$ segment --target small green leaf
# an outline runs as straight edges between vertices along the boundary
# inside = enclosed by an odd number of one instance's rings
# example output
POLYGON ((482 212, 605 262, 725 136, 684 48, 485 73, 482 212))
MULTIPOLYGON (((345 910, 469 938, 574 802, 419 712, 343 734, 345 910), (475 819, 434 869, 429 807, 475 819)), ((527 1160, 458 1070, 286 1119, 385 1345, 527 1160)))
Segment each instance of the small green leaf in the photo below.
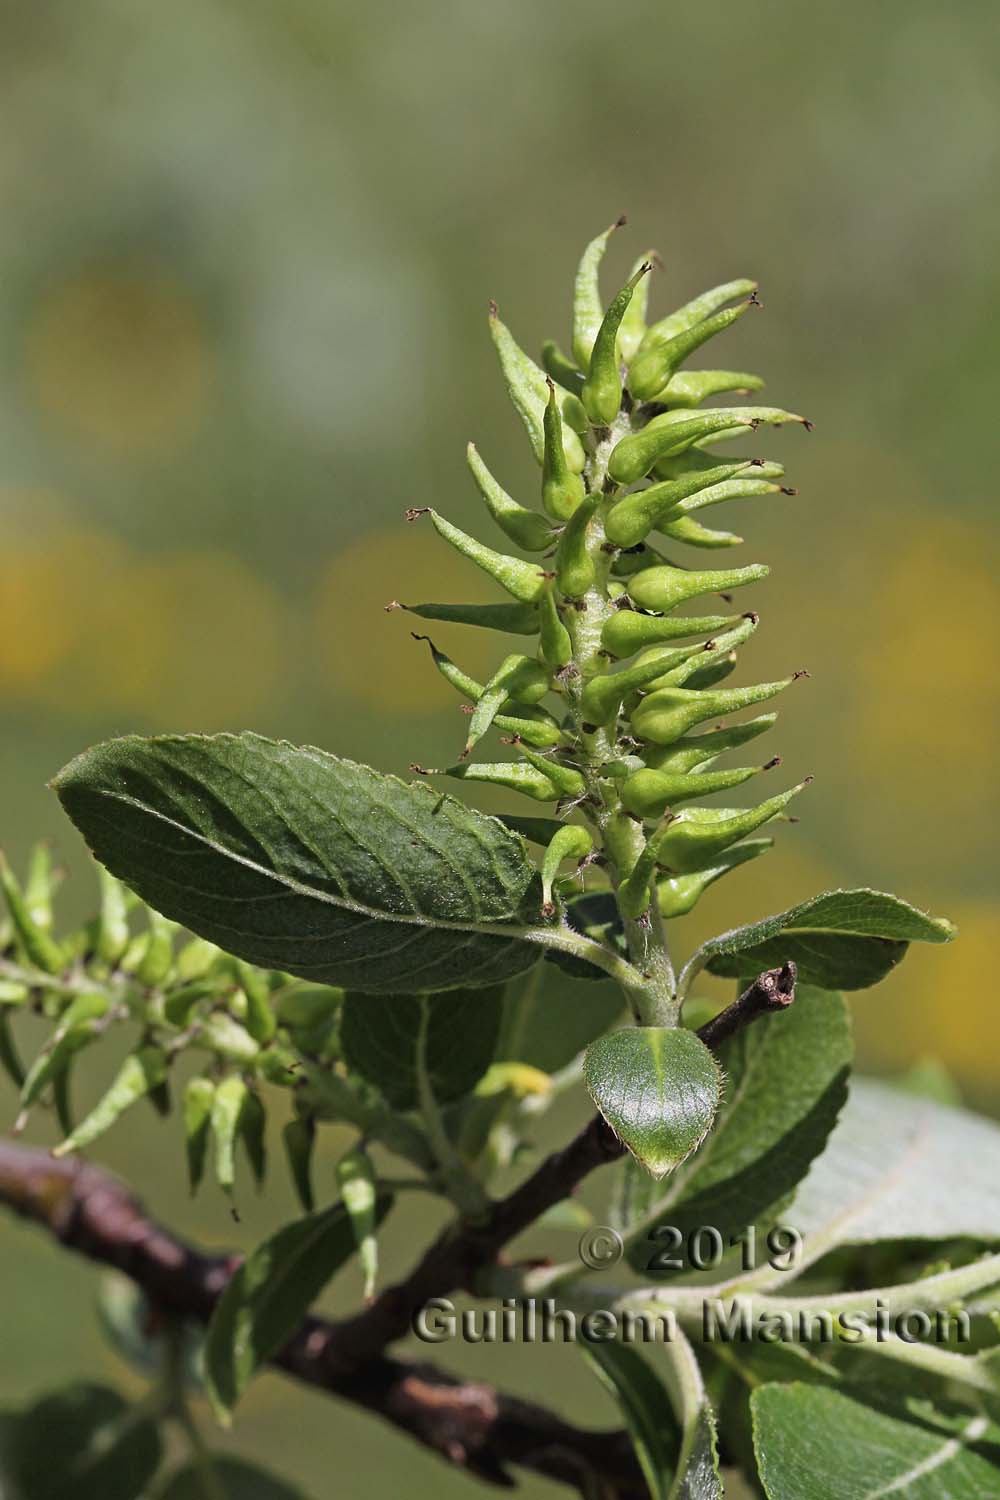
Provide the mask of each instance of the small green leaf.
POLYGON ((207 1487, 203 1466, 192 1463, 170 1475, 162 1488, 155 1490, 155 1500, 205 1500, 209 1494, 216 1500, 306 1500, 304 1492, 281 1478, 245 1461, 226 1455, 209 1455, 213 1485, 207 1487))
POLYGON ((244 735, 129 737, 98 745, 72 761, 53 781, 64 807, 102 862, 158 910, 249 962, 309 979, 377 992, 490 984, 531 967, 540 954, 523 930, 539 922, 540 888, 522 841, 499 823, 423 785, 412 785, 318 750, 244 735))
MULTIPOLYGON (((390 1104, 399 1109, 412 1109, 418 1105, 417 1046, 421 1028, 421 996, 409 994, 372 996, 348 994, 341 1013, 340 1044, 347 1066, 380 1089, 390 1104)), ((429 1015, 425 1055, 433 1094, 439 1103, 446 1103, 470 1093, 493 1059, 502 1016, 502 986, 486 990, 453 990, 428 997, 429 1015)))
POLYGON ((680 1431, 674 1418, 666 1389, 646 1359, 625 1344, 616 1341, 588 1343, 581 1346, 586 1360, 601 1381, 618 1401, 652 1500, 666 1500, 680 1445, 680 1431))
POLYGON ((5 1445, 5 1461, 17 1500, 65 1500, 69 1497, 98 1497, 102 1500, 136 1500, 159 1467, 162 1449, 156 1422, 140 1416, 115 1390, 95 1383, 75 1382, 41 1398, 18 1417, 5 1445))
MULTIPOLYGON (((207 1391, 217 1418, 227 1426, 233 1409, 257 1369, 274 1355, 294 1332, 328 1281, 355 1252, 355 1239, 349 1215, 341 1204, 302 1218, 283 1227, 252 1251, 230 1280, 214 1312, 205 1339, 205 1378, 207 1391)), ((392 1203, 391 1195, 384 1195, 376 1201, 376 1223, 381 1222, 392 1203)))
POLYGON ((768 1500, 873 1500, 877 1496, 897 1495, 904 1500, 984 1500, 1000 1493, 1000 1469, 969 1447, 988 1426, 987 1417, 970 1413, 958 1437, 870 1408, 840 1392, 801 1383, 761 1386, 751 1396, 756 1457, 768 1500))
POLYGON ((704 945, 690 965, 695 972, 706 965, 712 973, 737 977, 750 976, 771 965, 795 961, 801 981, 830 989, 861 989, 879 982, 903 957, 911 941, 945 943, 955 937, 956 928, 945 919, 931 917, 896 896, 867 889, 826 892, 774 916, 718 936, 704 945))
POLYGON ((694 1032, 682 1028, 630 1027, 599 1038, 588 1048, 584 1063, 584 1078, 595 1104, 631 1152, 654 1177, 661 1178, 678 1166, 703 1140, 713 1123, 720 1099, 721 1073, 711 1053, 694 1032))

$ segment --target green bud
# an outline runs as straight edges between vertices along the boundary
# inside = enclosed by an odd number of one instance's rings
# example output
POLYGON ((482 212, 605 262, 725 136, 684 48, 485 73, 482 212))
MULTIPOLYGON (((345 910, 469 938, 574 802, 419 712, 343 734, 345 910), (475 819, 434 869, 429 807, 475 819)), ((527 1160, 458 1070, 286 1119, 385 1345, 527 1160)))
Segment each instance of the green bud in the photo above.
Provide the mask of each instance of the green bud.
POLYGON ((578 825, 566 825, 559 828, 552 838, 546 849, 541 869, 543 896, 543 914, 550 916, 554 914, 553 887, 560 865, 567 859, 582 861, 593 851, 593 838, 586 829, 578 825))
POLYGON ((752 809, 712 809, 701 807, 689 807, 682 810, 655 839, 657 866, 673 874, 692 873, 712 866, 722 852, 778 815, 791 799, 809 783, 809 778, 788 791, 771 798, 752 809))
POLYGON ((438 533, 461 553, 490 576, 513 597, 525 603, 535 603, 542 589, 545 577, 537 567, 519 558, 495 552, 443 518, 432 508, 407 511, 407 520, 413 520, 425 513, 429 514, 438 533))
POLYGON ((546 374, 566 391, 579 398, 584 378, 583 373, 561 349, 555 341, 550 339, 545 341, 542 348, 542 366, 546 374))
POLYGON ((810 426, 805 418, 777 408, 746 406, 740 407, 714 408, 693 412, 680 409, 669 411, 655 417, 640 431, 621 440, 610 454, 608 469, 611 478, 621 484, 632 484, 643 478, 658 460, 668 455, 683 452, 698 442, 711 438, 718 440, 738 435, 740 429, 755 429, 761 425, 779 426, 791 421, 810 426))
POLYGON ((765 733, 777 720, 777 713, 768 713, 742 723, 720 727, 702 734, 684 737, 667 746, 650 748, 644 755, 645 764, 656 770, 685 773, 694 771, 709 764, 720 755, 745 744, 765 733))
POLYGON ((600 494, 587 496, 567 523, 557 546, 554 565, 558 587, 567 599, 580 599, 596 582, 596 566, 589 547, 589 528, 600 502, 600 494))
POLYGON ((541 755, 524 746, 520 746, 521 753, 525 760, 538 772, 548 778, 557 789, 561 797, 578 798, 582 796, 587 788, 582 774, 574 768, 566 765, 549 755, 541 755))
MULTIPOLYGON (((544 452, 544 413, 548 398, 548 389, 544 372, 521 350, 500 318, 495 304, 491 302, 489 321, 491 336, 498 353, 509 395, 528 432, 536 458, 541 464, 544 452)), ((581 473, 586 461, 586 453, 576 432, 567 426, 562 434, 566 459, 571 471, 581 473)))
POLYGON ((604 317, 599 285, 599 269, 612 234, 626 222, 622 216, 591 241, 584 250, 575 278, 573 309, 573 331, 572 344, 574 357, 581 370, 588 371, 596 338, 604 317))
MULTIPOLYGON (((621 359, 628 363, 633 358, 645 334, 650 278, 644 276, 637 282, 634 292, 622 318, 618 334, 618 347, 621 359)), ((655 250, 649 250, 637 260, 632 269, 630 279, 638 276, 644 264, 659 265, 659 258, 655 250)))
POLYGON ((463 762, 438 770, 425 770, 415 765, 410 768, 421 775, 444 775, 458 779, 486 783, 519 792, 537 801, 559 801, 561 793, 550 777, 524 761, 516 763, 483 763, 463 762))
POLYGON ((714 549, 730 547, 741 544, 744 539, 735 533, 708 528, 692 517, 683 515, 671 520, 662 521, 660 528, 664 535, 673 540, 704 549, 714 549))
POLYGON ((376 1180, 373 1166, 367 1152, 360 1146, 347 1152, 337 1165, 337 1179, 343 1204, 349 1216, 364 1280, 363 1294, 366 1304, 373 1300, 378 1261, 376 1231, 376 1180))
POLYGON ((543 418, 544 448, 543 452, 541 497, 543 509, 556 521, 565 522, 574 512, 584 498, 584 483, 579 474, 570 469, 566 460, 563 445, 563 429, 553 382, 548 379, 548 397, 543 418))
POLYGON ((650 263, 643 263, 613 300, 601 323, 594 342, 587 375, 581 393, 582 402, 590 420, 597 428, 609 425, 617 414, 621 405, 622 391, 617 340, 620 326, 635 289, 651 269, 650 263))
POLYGON ((602 631, 602 646, 614 656, 624 658, 632 655, 639 649, 662 642, 695 635, 707 635, 733 625, 738 617, 709 616, 701 617, 686 617, 646 615, 631 609, 621 608, 605 622, 602 631))
POLYGON ((536 660, 521 654, 512 654, 505 658, 480 695, 471 718, 463 754, 467 755, 492 724, 502 705, 510 700, 531 705, 537 703, 551 688, 550 674, 536 660))
POLYGON ((741 568, 715 571, 687 570, 667 565, 661 565, 644 570, 629 582, 629 592, 633 601, 644 608, 667 614, 686 601, 706 594, 722 592, 761 580, 769 574, 769 568, 764 565, 751 565, 741 568))
POLYGON ((537 634, 539 629, 538 611, 534 605, 518 603, 480 604, 404 604, 394 600, 384 607, 386 612, 401 609, 420 618, 448 623, 471 625, 504 633, 531 636, 537 634))
POLYGON ((723 307, 738 298, 750 297, 757 291, 758 283, 751 280, 741 279, 712 288, 686 304, 650 327, 639 349, 644 352, 660 344, 665 343, 686 330, 694 327, 723 307))
POLYGON ((730 479, 744 469, 750 467, 751 461, 740 461, 692 471, 679 478, 660 483, 625 496, 614 505, 606 520, 605 529, 608 540, 621 547, 631 547, 644 540, 650 531, 656 528, 661 519, 678 510, 681 501, 730 479))
POLYGON ((500 529, 517 545, 527 552, 545 551, 554 539, 554 532, 546 518, 516 502, 497 482, 486 466, 474 444, 470 442, 467 447, 467 462, 491 517, 500 529))
POLYGON ((704 651, 704 646, 699 643, 690 646, 671 648, 652 648, 645 658, 626 668, 594 678, 587 682, 581 697, 581 715, 584 725, 597 727, 613 724, 623 701, 628 694, 653 682, 670 667, 704 651))
POLYGON ((659 771, 647 768, 638 771, 624 782, 621 791, 622 805, 629 811, 641 818, 660 817, 668 810, 695 799, 737 786, 759 773, 762 768, 753 767, 695 774, 659 771))
POLYGON ((641 401, 660 400, 659 396, 677 369, 689 355, 716 334, 723 331, 741 318, 754 302, 750 299, 736 307, 721 311, 694 326, 678 333, 671 339, 650 344, 645 339, 629 369, 629 388, 635 398, 641 401))
POLYGON ((7 905, 18 944, 28 961, 43 972, 56 975, 66 966, 61 949, 45 929, 32 916, 18 881, 10 869, 4 856, 0 852, 0 882, 7 905))
POLYGON ((682 916, 691 911, 704 892, 709 886, 732 870, 764 853, 774 845, 769 837, 735 845, 724 851, 711 866, 695 873, 670 877, 657 882, 657 896, 662 917, 670 919, 682 916))
POLYGON ((53 1156, 60 1157, 89 1146, 118 1120, 131 1106, 167 1081, 167 1063, 165 1055, 159 1047, 147 1045, 141 1047, 125 1060, 110 1087, 101 1099, 70 1136, 53 1149, 53 1156))
POLYGON ((673 407, 694 407, 714 395, 730 392, 746 395, 763 388, 765 383, 762 378, 749 373, 718 370, 700 370, 696 371, 680 371, 674 374, 655 398, 655 403, 673 407))
POLYGON ((564 668, 572 658, 572 642, 569 633, 560 616, 552 583, 549 579, 539 601, 538 610, 538 624, 541 654, 546 662, 556 670, 564 668))
POLYGON ((743 687, 700 692, 673 686, 659 690, 642 699, 631 714, 631 725, 636 738, 658 745, 671 745, 695 725, 770 699, 786 689, 796 678, 790 678, 743 687))
POLYGON ((216 1085, 207 1077, 196 1076, 189 1079, 184 1090, 182 1108, 186 1156, 190 1193, 194 1196, 203 1177, 216 1085))
POLYGON ((315 1209, 315 1200, 312 1182, 312 1162, 316 1132, 315 1119, 310 1115, 295 1116, 283 1127, 282 1136, 291 1178, 303 1211, 309 1213, 315 1209))

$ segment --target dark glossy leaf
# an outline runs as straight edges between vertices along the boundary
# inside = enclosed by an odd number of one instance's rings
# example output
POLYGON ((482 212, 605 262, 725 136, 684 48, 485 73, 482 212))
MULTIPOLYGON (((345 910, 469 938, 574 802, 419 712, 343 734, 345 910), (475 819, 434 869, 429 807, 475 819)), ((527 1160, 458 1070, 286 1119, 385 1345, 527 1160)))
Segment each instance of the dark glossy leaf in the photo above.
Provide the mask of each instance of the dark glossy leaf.
POLYGON ((110 1387, 88 1382, 74 1382, 41 1398, 18 1416, 5 1441, 5 1460, 14 1493, 21 1500, 67 1500, 71 1497, 98 1497, 102 1500, 136 1500, 160 1465, 162 1448, 158 1426, 149 1418, 136 1420, 132 1406, 110 1387))
MULTIPOLYGON (((212 1455, 211 1468, 220 1499, 229 1500, 306 1500, 305 1494, 301 1489, 279 1477, 242 1460, 225 1455, 212 1455)), ((155 1500, 206 1500, 207 1493, 203 1477, 196 1465, 188 1465, 170 1475, 163 1487, 155 1492, 155 1500)))
MULTIPOLYGON (((302 1218, 282 1228, 253 1250, 231 1279, 213 1314, 206 1336, 204 1353, 206 1389, 219 1420, 228 1423, 234 1406, 256 1370, 284 1345, 335 1272, 355 1253, 355 1241, 350 1219, 342 1204, 302 1218)), ((376 1222, 381 1222, 392 1203, 391 1196, 384 1195, 376 1202, 376 1222)))
MULTIPOLYGON (((417 1050, 422 1021, 422 998, 411 994, 376 996, 349 994, 343 1004, 340 1033, 342 1053, 349 1067, 380 1089, 391 1104, 400 1109, 414 1108, 418 1104, 417 1050)), ((469 1094, 493 1060, 502 1017, 503 986, 471 991, 456 990, 426 997, 429 1014, 425 1042, 425 1057, 434 1096, 442 1104, 469 1094)))
POLYGON ((619 1404, 652 1500, 666 1500, 679 1452, 681 1436, 666 1389, 648 1360, 630 1347, 618 1341, 581 1344, 586 1360, 619 1404))
POLYGON ((517 933, 539 922, 540 883, 520 838, 492 819, 422 785, 412 785, 318 750, 246 735, 131 737, 105 742, 77 757, 53 781, 64 807, 101 861, 158 910, 247 961, 321 982, 378 992, 492 984, 532 966, 540 950, 517 933))
POLYGON ((712 973, 736 977, 751 976, 768 967, 794 960, 801 980, 829 989, 857 990, 877 983, 902 959, 911 941, 942 943, 952 940, 956 930, 948 920, 929 916, 895 896, 866 889, 827 892, 777 915, 718 936, 702 946, 695 966, 707 966, 712 973))
POLYGON ((974 1443, 988 1425, 988 1418, 970 1413, 959 1437, 875 1410, 839 1392, 812 1385, 797 1384, 760 1386, 751 1396, 756 1456, 768 1500, 870 1500, 896 1494, 903 1500, 986 1500, 1000 1494, 1000 1468, 966 1445, 974 1443))
POLYGON ((683 1028, 629 1027, 598 1038, 586 1051, 583 1076, 595 1104, 638 1161, 655 1177, 662 1177, 678 1166, 703 1140, 716 1116, 721 1088, 721 1073, 711 1053, 694 1032, 683 1028))
MULTIPOLYGON (((661 1224, 676 1226, 684 1238, 702 1225, 714 1227, 725 1240, 754 1223, 793 1191, 825 1144, 847 1097, 847 1079, 853 1051, 848 1013, 842 996, 799 984, 794 1004, 787 1012, 765 1017, 743 1030, 724 1047, 719 1057, 726 1079, 725 1097, 714 1129, 702 1147, 659 1192, 644 1174, 634 1172, 620 1217, 628 1230, 645 1221, 650 1229, 661 1224)), ((630 1260, 637 1270, 647 1270, 652 1244, 643 1236, 630 1247, 630 1260)))

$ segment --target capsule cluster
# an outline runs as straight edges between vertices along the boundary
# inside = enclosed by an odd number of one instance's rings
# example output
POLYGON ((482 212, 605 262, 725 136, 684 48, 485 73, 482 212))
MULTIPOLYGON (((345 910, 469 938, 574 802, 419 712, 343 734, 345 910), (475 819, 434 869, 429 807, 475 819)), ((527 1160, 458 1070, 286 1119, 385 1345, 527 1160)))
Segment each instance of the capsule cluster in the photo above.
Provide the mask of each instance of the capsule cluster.
POLYGON ((685 368, 694 352, 759 304, 755 282, 741 279, 712 288, 654 323, 646 320, 653 252, 643 257, 605 310, 599 288, 599 266, 618 221, 588 244, 576 273, 571 354, 547 340, 538 365, 521 349, 491 302, 488 324, 510 398, 523 422, 541 471, 537 505, 523 505, 505 490, 470 443, 468 465, 491 521, 518 553, 496 549, 459 529, 430 507, 407 511, 410 521, 426 515, 442 538, 494 580, 507 598, 494 604, 392 603, 423 619, 469 624, 525 638, 482 684, 428 642, 436 667, 467 703, 468 731, 455 764, 432 773, 501 786, 551 806, 555 817, 505 819, 545 849, 542 870, 547 914, 555 916, 568 862, 605 868, 626 920, 685 915, 712 882, 771 847, 770 837, 750 837, 778 817, 805 782, 749 807, 717 806, 712 800, 780 763, 777 757, 752 765, 718 770, 718 758, 755 740, 774 724, 773 711, 733 722, 731 716, 771 701, 802 673, 738 688, 725 683, 758 623, 757 613, 736 609, 733 592, 767 576, 765 565, 702 568, 690 553, 732 548, 743 538, 705 525, 699 514, 721 503, 796 493, 784 484, 782 464, 758 456, 728 457, 731 444, 754 448, 758 429, 808 421, 781 408, 733 402, 759 391, 762 379, 742 371, 685 368), (480 741, 496 730, 514 753, 503 759, 481 759, 480 741))

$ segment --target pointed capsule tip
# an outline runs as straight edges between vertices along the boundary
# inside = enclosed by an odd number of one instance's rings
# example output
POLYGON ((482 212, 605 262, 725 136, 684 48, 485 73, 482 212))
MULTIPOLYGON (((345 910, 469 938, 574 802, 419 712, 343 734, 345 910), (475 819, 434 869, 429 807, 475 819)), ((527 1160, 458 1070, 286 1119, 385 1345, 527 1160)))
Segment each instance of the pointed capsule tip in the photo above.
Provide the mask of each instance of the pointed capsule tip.
POLYGON ((767 771, 779 767, 782 763, 782 758, 780 754, 777 754, 761 767, 762 771, 767 771))
POLYGON ((491 298, 488 303, 488 312, 491 320, 495 320, 499 315, 499 310, 497 302, 491 298))
POLYGON ((432 507, 413 507, 405 509, 404 517, 407 522, 412 522, 426 514, 432 513, 432 507))
POLYGON ((621 213, 612 226, 612 229, 617 229, 625 226, 628 222, 626 213, 621 213))
POLYGON ((415 774, 425 776, 435 774, 431 769, 425 768, 416 763, 410 763, 408 769, 415 774))
POLYGON ((793 673, 791 681, 795 681, 801 678, 811 678, 811 672, 807 669, 799 669, 793 673))
POLYGON ((392 600, 384 606, 383 605, 384 612, 393 612, 393 611, 405 608, 398 600, 392 600))

